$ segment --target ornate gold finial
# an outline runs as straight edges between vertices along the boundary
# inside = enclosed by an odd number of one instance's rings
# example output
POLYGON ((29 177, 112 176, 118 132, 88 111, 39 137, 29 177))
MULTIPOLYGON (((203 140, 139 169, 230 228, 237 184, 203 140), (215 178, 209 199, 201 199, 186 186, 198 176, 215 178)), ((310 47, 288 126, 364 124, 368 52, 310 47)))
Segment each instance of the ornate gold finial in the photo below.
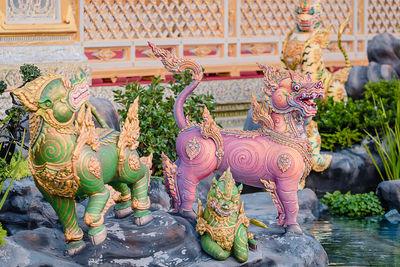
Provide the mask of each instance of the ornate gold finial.
POLYGON ((235 185, 235 182, 231 173, 230 168, 229 166, 228 168, 222 175, 219 180, 220 181, 224 181, 224 193, 225 199, 231 199, 233 193, 233 189, 235 185))
POLYGON ((258 64, 259 68, 263 70, 264 76, 264 81, 265 87, 263 90, 266 95, 271 96, 272 92, 278 89, 279 87, 279 82, 283 79, 289 77, 289 72, 285 70, 279 70, 271 66, 267 66, 260 64, 258 64))
POLYGON ((299 7, 304 10, 310 10, 312 6, 313 7, 316 12, 320 10, 321 9, 320 0, 300 0, 300 2, 299 7))
POLYGON ((260 105, 255 97, 253 93, 251 95, 251 102, 253 111, 251 116, 252 116, 253 121, 256 123, 260 122, 265 127, 269 129, 273 129, 274 127, 274 122, 271 116, 270 117, 271 112, 269 107, 266 106, 265 102, 264 102, 260 105))
POLYGON ((140 136, 140 131, 138 115, 139 103, 138 105, 139 97, 137 97, 131 106, 128 111, 127 118, 120 134, 118 145, 119 152, 120 168, 126 158, 126 153, 125 148, 130 148, 128 149, 132 151, 137 148, 139 144, 138 139, 140 136))
POLYGON ((203 71, 201 66, 196 62, 192 60, 179 58, 176 55, 165 49, 159 48, 154 44, 150 42, 147 43, 151 48, 155 56, 161 58, 162 63, 168 71, 175 73, 183 73, 186 69, 190 69, 192 72, 192 78, 197 81, 201 80, 203 76, 203 71))

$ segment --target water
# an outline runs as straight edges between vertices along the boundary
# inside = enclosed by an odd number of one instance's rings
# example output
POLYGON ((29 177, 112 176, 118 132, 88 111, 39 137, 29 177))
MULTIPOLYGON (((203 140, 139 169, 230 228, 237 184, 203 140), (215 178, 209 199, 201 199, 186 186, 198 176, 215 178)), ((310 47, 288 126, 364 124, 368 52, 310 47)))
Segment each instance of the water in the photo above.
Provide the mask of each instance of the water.
POLYGON ((328 254, 329 260, 331 266, 400 266, 400 224, 391 224, 378 218, 355 219, 343 218, 322 218, 318 221, 315 221, 311 226, 306 227, 309 232, 313 234, 322 245, 328 254))

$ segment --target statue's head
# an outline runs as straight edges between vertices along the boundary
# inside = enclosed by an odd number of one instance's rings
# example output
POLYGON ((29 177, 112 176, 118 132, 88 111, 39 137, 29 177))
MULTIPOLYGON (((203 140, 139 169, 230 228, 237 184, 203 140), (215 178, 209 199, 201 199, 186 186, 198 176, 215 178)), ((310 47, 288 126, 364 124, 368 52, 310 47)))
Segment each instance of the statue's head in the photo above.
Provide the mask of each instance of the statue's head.
POLYGON ((320 1, 318 0, 299 0, 299 5, 296 10, 296 25, 299 31, 304 32, 312 31, 314 29, 319 26, 321 17, 321 10, 320 1))
POLYGON ((230 171, 229 167, 218 180, 214 177, 212 181, 212 186, 208 194, 207 199, 207 205, 220 216, 226 217, 231 215, 239 210, 240 202, 240 194, 242 190, 243 186, 242 185, 236 186, 235 182, 230 171))
POLYGON ((276 113, 286 113, 296 111, 304 118, 312 118, 317 112, 317 106, 315 102, 317 98, 323 98, 324 94, 324 89, 322 81, 313 82, 309 74, 303 74, 299 72, 295 72, 284 70, 278 70, 273 67, 260 65, 264 72, 264 78, 265 88, 263 88, 269 109, 270 108, 276 113))
POLYGON ((66 79, 62 76, 57 74, 46 74, 28 83, 21 88, 16 89, 12 91, 12 94, 16 96, 27 111, 35 113, 42 116, 45 120, 49 120, 61 125, 69 123, 73 121, 75 112, 79 110, 83 103, 89 100, 89 90, 88 83, 84 74, 76 74, 71 80, 66 79))

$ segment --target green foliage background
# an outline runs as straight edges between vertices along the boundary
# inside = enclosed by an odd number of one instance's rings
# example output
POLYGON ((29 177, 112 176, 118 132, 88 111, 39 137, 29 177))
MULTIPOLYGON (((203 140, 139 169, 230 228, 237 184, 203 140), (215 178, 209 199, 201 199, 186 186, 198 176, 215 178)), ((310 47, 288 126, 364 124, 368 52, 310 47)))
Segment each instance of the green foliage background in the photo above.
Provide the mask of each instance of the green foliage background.
POLYGON ((388 122, 390 126, 394 125, 397 101, 400 101, 400 80, 395 79, 390 81, 381 80, 378 82, 366 84, 365 99, 355 100, 349 99, 347 103, 339 102, 335 102, 332 98, 328 98, 326 102, 318 101, 318 113, 314 119, 318 124, 322 142, 322 148, 332 151, 342 148, 350 147, 359 142, 367 136, 365 131, 372 132, 384 122, 388 122), (385 108, 386 115, 383 117, 383 112, 380 108, 380 104, 377 103, 378 99, 382 99, 382 103, 385 108))
MULTIPOLYGON (((188 70, 183 74, 177 74, 173 76, 173 80, 169 81, 166 85, 162 84, 163 80, 159 77, 155 77, 150 84, 145 86, 137 83, 130 83, 125 86, 125 90, 114 90, 114 101, 124 107, 118 110, 122 120, 126 119, 128 109, 131 103, 139 96, 139 106, 140 134, 138 151, 142 155, 148 155, 153 152, 153 165, 154 175, 162 176, 162 169, 161 152, 164 152, 171 160, 176 161, 176 155, 175 144, 179 129, 174 119, 173 110, 175 100, 178 95, 192 80, 190 73, 188 70), (172 94, 165 96, 169 90, 172 94)), ((189 115, 193 121, 200 122, 202 121, 201 117, 204 105, 205 105, 211 113, 214 110, 216 105, 213 96, 193 93, 186 100, 184 108, 185 115, 189 115)))
POLYGON ((340 191, 336 191, 333 193, 326 193, 320 201, 325 204, 329 207, 329 211, 332 215, 352 217, 364 217, 384 214, 384 211, 378 198, 373 192, 361 194, 355 194, 353 195, 349 192, 343 195, 340 191))

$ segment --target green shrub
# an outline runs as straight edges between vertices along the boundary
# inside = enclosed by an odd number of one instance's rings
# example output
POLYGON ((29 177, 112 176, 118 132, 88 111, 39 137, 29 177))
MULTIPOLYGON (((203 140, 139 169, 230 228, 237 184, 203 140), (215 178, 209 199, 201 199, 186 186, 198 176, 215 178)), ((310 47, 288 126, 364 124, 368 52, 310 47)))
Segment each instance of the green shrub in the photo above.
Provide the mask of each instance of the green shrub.
MULTIPOLYGON (((170 81, 167 85, 160 84, 164 81, 159 77, 155 77, 148 86, 144 86, 137 83, 130 83, 125 86, 125 90, 114 90, 114 101, 120 104, 124 107, 118 110, 122 120, 126 119, 128 108, 137 96, 139 96, 139 104, 140 136, 139 140, 140 144, 138 148, 139 154, 146 155, 153 153, 153 165, 154 175, 162 175, 162 169, 161 152, 163 152, 172 160, 176 159, 175 143, 179 130, 175 121, 173 113, 173 109, 176 97, 192 80, 189 70, 185 74, 173 76, 174 80, 170 81), (166 95, 168 89, 173 94, 166 95)), ((216 105, 213 96, 209 95, 197 95, 193 93, 186 99, 184 110, 185 114, 190 116, 193 121, 200 122, 204 104, 212 112, 216 105)))
POLYGON ((358 143, 367 136, 366 131, 371 132, 385 122, 388 122, 390 126, 394 125, 395 114, 396 110, 396 104, 400 97, 400 80, 394 80, 388 81, 383 80, 373 83, 367 83, 364 95, 365 99, 355 100, 349 99, 347 103, 333 101, 333 98, 329 98, 325 101, 318 101, 318 112, 315 118, 319 128, 319 132, 321 136, 322 144, 322 148, 333 151, 339 148, 343 148, 350 147, 358 143), (383 111, 377 107, 376 100, 381 99, 385 108, 383 111), (386 118, 382 116, 383 112, 386 112, 386 118))
POLYGON ((340 191, 336 191, 333 193, 326 193, 322 199, 321 202, 325 204, 329 207, 329 212, 333 215, 352 217, 364 217, 368 216, 381 215, 385 213, 378 198, 373 192, 361 194, 355 194, 353 195, 349 192, 343 195, 340 191))
POLYGON ((30 64, 25 64, 21 66, 20 67, 20 72, 22 76, 23 84, 24 85, 28 82, 29 82, 37 78, 41 75, 41 71, 40 70, 37 66, 30 64))
MULTIPOLYGON (((13 156, 12 165, 6 162, 5 158, 0 158, 0 194, 2 193, 4 185, 7 179, 10 179, 10 182, 7 187, 3 195, 0 196, 0 212, 2 208, 10 190, 14 180, 22 178, 21 175, 21 164, 28 161, 22 157, 22 148, 18 153, 13 156)), ((5 244, 5 240, 6 232, 2 227, 0 222, 0 245, 5 244)), ((25 137, 25 131, 22 138, 22 144, 25 137)), ((0 144, 0 147, 4 144, 0 144)))

